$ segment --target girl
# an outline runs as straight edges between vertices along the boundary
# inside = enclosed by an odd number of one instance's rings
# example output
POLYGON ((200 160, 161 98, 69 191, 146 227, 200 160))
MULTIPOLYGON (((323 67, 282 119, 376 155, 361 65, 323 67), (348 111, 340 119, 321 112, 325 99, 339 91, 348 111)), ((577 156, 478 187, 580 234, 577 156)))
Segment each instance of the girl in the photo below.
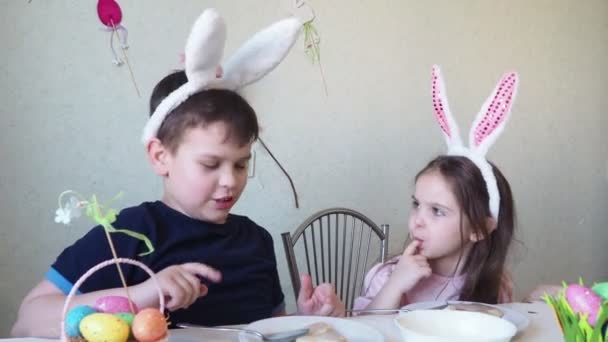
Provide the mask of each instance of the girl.
POLYGON ((435 66, 433 70, 433 97, 436 117, 442 129, 448 145, 448 154, 435 158, 417 174, 409 221, 410 242, 401 255, 391 259, 387 263, 374 266, 365 277, 363 296, 355 300, 354 309, 392 309, 416 302, 455 299, 491 303, 511 301, 510 278, 505 272, 504 265, 513 236, 515 216, 512 194, 509 184, 499 169, 485 160, 485 153, 503 129, 517 89, 517 74, 506 74, 482 109, 471 131, 469 148, 464 147, 460 139, 457 128, 449 110, 439 68, 435 66))

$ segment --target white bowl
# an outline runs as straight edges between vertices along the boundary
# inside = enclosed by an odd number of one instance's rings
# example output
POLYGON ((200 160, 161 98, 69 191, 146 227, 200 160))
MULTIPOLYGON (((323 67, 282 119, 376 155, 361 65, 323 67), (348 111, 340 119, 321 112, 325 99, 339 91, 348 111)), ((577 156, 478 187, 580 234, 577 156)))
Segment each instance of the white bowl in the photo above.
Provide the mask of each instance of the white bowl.
POLYGON ((450 310, 413 310, 415 311, 405 312, 395 318, 395 323, 399 328, 404 341, 409 342, 485 342, 508 342, 516 335, 517 329, 514 324, 508 321, 497 317, 482 313, 450 310))

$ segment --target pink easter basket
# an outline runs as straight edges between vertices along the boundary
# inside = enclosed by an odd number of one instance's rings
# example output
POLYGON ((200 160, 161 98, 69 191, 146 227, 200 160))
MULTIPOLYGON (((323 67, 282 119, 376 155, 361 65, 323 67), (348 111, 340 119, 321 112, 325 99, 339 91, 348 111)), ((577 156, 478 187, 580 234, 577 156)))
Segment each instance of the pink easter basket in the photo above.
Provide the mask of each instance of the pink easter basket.
POLYGON ((80 277, 74 285, 66 298, 62 312, 61 327, 61 340, 65 342, 69 342, 70 338, 67 336, 65 326, 66 318, 70 304, 70 303, 77 291, 84 281, 97 271, 109 265, 126 264, 130 264, 141 268, 150 275, 157 290, 159 295, 159 308, 160 312, 164 312, 164 296, 153 271, 143 263, 132 259, 122 258, 117 258, 104 261, 93 267, 80 277))

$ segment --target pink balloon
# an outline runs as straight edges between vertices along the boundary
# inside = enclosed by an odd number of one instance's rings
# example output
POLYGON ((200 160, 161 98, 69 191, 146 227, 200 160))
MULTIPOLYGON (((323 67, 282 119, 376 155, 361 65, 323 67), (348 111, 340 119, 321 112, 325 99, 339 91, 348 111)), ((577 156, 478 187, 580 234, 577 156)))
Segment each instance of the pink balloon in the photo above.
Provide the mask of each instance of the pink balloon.
POLYGON ((122 19, 122 14, 121 9, 117 2, 113 0, 99 0, 97 6, 98 17, 103 24, 110 28, 117 27, 120 23, 122 19))

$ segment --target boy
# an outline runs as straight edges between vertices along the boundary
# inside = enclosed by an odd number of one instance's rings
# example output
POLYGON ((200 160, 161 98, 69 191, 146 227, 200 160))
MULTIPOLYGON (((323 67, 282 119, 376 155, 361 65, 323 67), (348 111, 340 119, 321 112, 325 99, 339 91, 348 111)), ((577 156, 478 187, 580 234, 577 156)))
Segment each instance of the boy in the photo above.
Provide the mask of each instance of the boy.
MULTIPOLYGON (((251 156, 251 146, 258 136, 258 124, 255 112, 241 96, 231 89, 211 89, 205 85, 223 78, 219 66, 206 84, 198 74, 194 77, 187 44, 186 55, 186 72, 176 72, 166 77, 154 87, 150 102, 152 116, 146 127, 144 140, 148 159, 153 169, 164 180, 162 201, 150 202, 122 210, 113 226, 141 232, 150 239, 155 248, 153 254, 137 257, 145 248, 139 240, 118 233, 112 236, 119 257, 138 259, 155 271, 169 310, 171 323, 191 323, 207 325, 241 324, 273 316, 285 315, 284 297, 280 287, 272 238, 268 232, 246 217, 229 214, 230 210, 239 198, 247 182, 247 164, 251 156), (191 79, 195 79, 199 88, 193 91, 191 79), (175 96, 185 89, 190 92, 185 96, 175 96)), ((112 257, 105 241, 103 228, 97 227, 61 253, 42 282, 32 289, 23 301, 12 334, 16 336, 32 336, 59 337, 60 316, 65 297, 77 279, 91 267, 112 257)), ((329 284, 323 284, 314 289, 309 276, 303 276, 297 311, 303 314, 340 316, 344 314, 344 307, 329 284)), ((96 299, 109 295, 125 295, 115 268, 107 267, 96 272, 80 287, 81 295, 75 297, 71 306, 86 304, 92 305, 96 299)), ((158 306, 158 292, 145 272, 135 267, 123 266, 131 298, 139 308, 158 306)), ((205 12, 196 23, 193 31, 210 23, 217 25, 217 14, 205 12)), ((209 63, 197 63, 207 68, 209 63)))

